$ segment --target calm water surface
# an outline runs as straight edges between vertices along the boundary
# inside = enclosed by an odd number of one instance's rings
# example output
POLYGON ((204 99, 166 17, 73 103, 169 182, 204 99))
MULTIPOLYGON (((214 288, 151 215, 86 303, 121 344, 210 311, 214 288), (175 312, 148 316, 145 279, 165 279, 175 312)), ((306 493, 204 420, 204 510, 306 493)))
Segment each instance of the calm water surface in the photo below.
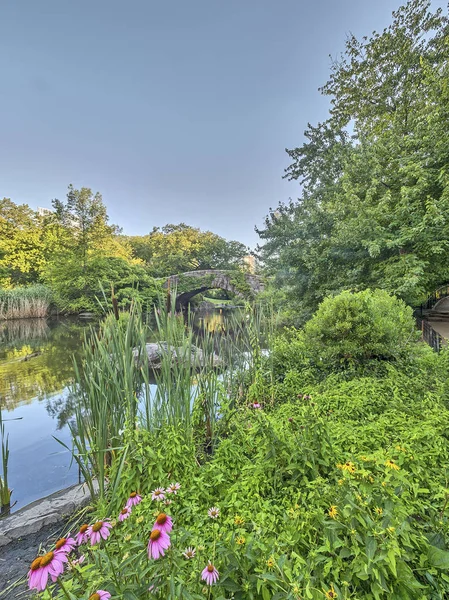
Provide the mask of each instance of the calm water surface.
POLYGON ((78 481, 78 470, 76 464, 71 464, 71 455, 55 440, 53 435, 71 447, 71 439, 67 421, 71 414, 71 401, 68 386, 73 375, 73 358, 80 353, 84 332, 90 325, 80 320, 68 319, 54 320, 28 319, 0 323, 0 402, 6 430, 9 435, 10 456, 8 474, 9 484, 13 491, 12 503, 16 503, 13 510, 78 481))
MULTIPOLYGON (((70 395, 69 387, 73 377, 73 359, 80 356, 84 334, 93 324, 77 319, 37 320, 27 319, 0 323, 0 405, 9 439, 10 456, 8 474, 9 484, 13 491, 12 502, 14 511, 31 502, 79 481, 78 466, 71 461, 71 455, 54 437, 71 447, 71 435, 67 424, 72 415, 73 400, 70 395)), ((199 327, 205 327, 210 331, 222 326, 225 318, 221 310, 196 316, 196 322, 199 327)))

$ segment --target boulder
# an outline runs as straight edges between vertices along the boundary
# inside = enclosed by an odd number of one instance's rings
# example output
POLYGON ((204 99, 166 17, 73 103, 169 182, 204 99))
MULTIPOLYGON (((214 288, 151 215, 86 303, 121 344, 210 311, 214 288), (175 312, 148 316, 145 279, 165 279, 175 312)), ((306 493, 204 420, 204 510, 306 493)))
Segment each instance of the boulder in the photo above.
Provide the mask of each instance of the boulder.
MULTIPOLYGON (((193 345, 190 348, 190 357, 187 353, 187 349, 183 347, 177 347, 169 346, 167 342, 163 342, 146 343, 145 348, 150 367, 154 369, 160 368, 162 364, 162 358, 167 354, 171 354, 171 362, 182 361, 187 361, 195 368, 204 367, 206 358, 204 354, 203 350, 193 345)), ((214 353, 212 359, 212 367, 217 367, 222 366, 223 362, 218 355, 214 353)), ((140 354, 140 348, 133 348, 133 355, 137 361, 140 354)))

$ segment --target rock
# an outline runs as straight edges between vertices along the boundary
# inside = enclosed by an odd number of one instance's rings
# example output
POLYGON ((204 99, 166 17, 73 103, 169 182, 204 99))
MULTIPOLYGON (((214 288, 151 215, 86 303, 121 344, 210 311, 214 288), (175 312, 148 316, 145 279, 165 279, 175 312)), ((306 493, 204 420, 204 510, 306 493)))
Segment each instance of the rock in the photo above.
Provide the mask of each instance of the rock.
MULTIPOLYGON (((170 353, 172 362, 179 361, 188 361, 192 366, 197 368, 205 365, 205 358, 203 350, 193 345, 190 348, 190 356, 186 353, 186 349, 182 347, 169 347, 167 342, 160 342, 156 343, 146 343, 145 348, 150 367, 154 369, 160 368, 162 364, 162 358, 165 354, 170 353)), ((214 353, 212 360, 212 366, 217 367, 222 366, 223 362, 218 355, 214 353)), ((140 352, 139 348, 133 348, 133 355, 136 361, 139 357, 140 352)))
POLYGON ((82 484, 73 486, 34 502, 0 521, 0 547, 4 546, 17 539, 39 531, 44 527, 56 523, 82 506, 88 504, 91 498, 86 484, 82 484))

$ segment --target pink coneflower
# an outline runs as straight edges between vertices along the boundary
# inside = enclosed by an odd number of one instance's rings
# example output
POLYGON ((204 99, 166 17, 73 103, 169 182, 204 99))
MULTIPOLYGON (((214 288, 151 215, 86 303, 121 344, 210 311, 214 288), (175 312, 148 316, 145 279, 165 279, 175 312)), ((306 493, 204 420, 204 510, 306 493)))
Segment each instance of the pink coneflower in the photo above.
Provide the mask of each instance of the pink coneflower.
POLYGON ((87 524, 83 524, 80 528, 78 533, 76 534, 75 539, 78 546, 86 542, 89 538, 89 532, 88 534, 89 525, 87 524))
POLYGON ((63 572, 64 568, 63 563, 68 561, 66 554, 61 551, 57 551, 53 552, 49 552, 43 556, 36 558, 32 563, 28 575, 28 583, 29 589, 35 589, 38 591, 44 591, 47 585, 49 574, 54 583, 63 572))
POLYGON ((220 513, 220 512, 219 508, 215 507, 211 507, 208 511, 208 516, 213 519, 217 519, 220 513))
POLYGON ((119 521, 123 522, 126 519, 131 515, 131 509, 129 506, 125 506, 121 511, 119 515, 119 521))
POLYGON ((149 558, 157 559, 161 556, 164 556, 164 550, 168 549, 170 545, 170 537, 166 532, 159 529, 153 529, 150 535, 148 546, 148 554, 149 558))
POLYGON ((69 537, 65 538, 61 538, 56 542, 55 546, 55 550, 57 551, 61 551, 67 553, 71 552, 75 547, 77 545, 75 539, 71 538, 69 533, 69 537))
POLYGON ((151 492, 152 496, 152 500, 154 500, 161 501, 165 499, 165 492, 164 488, 156 488, 155 490, 151 492))
POLYGON ((112 527, 111 523, 104 521, 97 521, 94 525, 90 526, 87 531, 90 539, 91 545, 95 545, 95 544, 100 542, 102 537, 105 541, 109 537, 110 533, 109 529, 112 527))
POLYGON ((204 579, 208 585, 212 585, 214 583, 219 579, 219 575, 218 571, 213 564, 212 564, 210 560, 208 564, 202 572, 202 573, 201 577, 203 581, 204 579))
POLYGON ((164 505, 168 506, 172 504, 172 500, 168 499, 166 499, 163 501, 164 505))
POLYGON ((181 484, 177 482, 169 485, 166 491, 168 493, 172 493, 176 495, 181 486, 181 484))
POLYGON ((259 409, 261 408, 261 404, 258 402, 253 402, 251 405, 252 408, 255 409, 259 409))
POLYGON ((132 492, 129 497, 126 504, 126 507, 130 508, 138 504, 142 501, 142 497, 136 492, 132 492))
POLYGON ((69 563, 68 567, 71 571, 74 567, 76 567, 82 564, 85 560, 85 555, 81 555, 79 558, 69 561, 69 563))
POLYGON ((191 559, 195 557, 196 551, 193 547, 189 547, 183 552, 183 556, 187 559, 191 559))
POLYGON ((170 516, 162 512, 157 516, 157 517, 153 527, 153 530, 157 529, 163 532, 168 533, 172 530, 173 526, 172 520, 170 516))
POLYGON ((97 590, 97 591, 90 596, 89 595, 89 600, 108 600, 111 598, 111 594, 109 592, 102 590, 97 590))

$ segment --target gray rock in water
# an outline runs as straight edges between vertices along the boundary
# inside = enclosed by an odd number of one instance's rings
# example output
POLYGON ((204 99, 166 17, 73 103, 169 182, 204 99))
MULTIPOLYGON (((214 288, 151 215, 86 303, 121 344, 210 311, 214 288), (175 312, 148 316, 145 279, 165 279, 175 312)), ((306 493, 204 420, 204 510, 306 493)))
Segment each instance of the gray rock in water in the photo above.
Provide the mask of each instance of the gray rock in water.
MULTIPOLYGON (((214 353, 211 360, 210 356, 206 357, 203 350, 193 345, 190 348, 190 353, 185 347, 169 347, 167 342, 147 343, 145 347, 150 367, 154 369, 160 368, 162 364, 162 359, 165 355, 170 354, 172 363, 179 361, 185 361, 189 363, 194 367, 201 367, 205 366, 206 360, 212 362, 211 366, 216 367, 222 366, 223 362, 218 355, 214 353)), ((141 353, 140 348, 133 348, 133 355, 137 361, 141 353)))

